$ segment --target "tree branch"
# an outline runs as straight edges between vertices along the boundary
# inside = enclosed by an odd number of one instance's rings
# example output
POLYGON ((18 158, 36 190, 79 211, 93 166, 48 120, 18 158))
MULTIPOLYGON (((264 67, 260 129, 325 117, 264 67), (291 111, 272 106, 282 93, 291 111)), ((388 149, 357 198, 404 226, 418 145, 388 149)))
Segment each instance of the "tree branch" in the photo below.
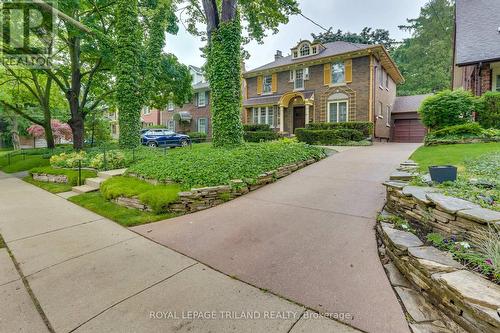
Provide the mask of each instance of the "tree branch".
POLYGON ((36 119, 23 112, 23 111, 16 106, 13 105, 7 102, 0 100, 0 105, 2 105, 6 108, 11 110, 17 114, 27 119, 32 122, 41 126, 45 126, 45 124, 43 122, 36 119))

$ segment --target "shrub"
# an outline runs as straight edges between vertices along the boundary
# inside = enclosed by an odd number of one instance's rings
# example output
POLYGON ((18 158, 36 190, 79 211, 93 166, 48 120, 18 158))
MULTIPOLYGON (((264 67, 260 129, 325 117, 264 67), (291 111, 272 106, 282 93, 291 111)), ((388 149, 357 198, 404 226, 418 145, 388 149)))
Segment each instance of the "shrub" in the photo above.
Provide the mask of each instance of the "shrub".
POLYGON ((270 125, 266 124, 249 124, 247 125, 243 125, 243 128, 245 132, 252 132, 267 131, 271 131, 270 125))
POLYGON ((372 136, 373 132, 373 123, 369 122, 345 122, 343 123, 311 123, 306 126, 307 129, 314 130, 325 130, 344 129, 348 129, 357 130, 362 132, 365 138, 372 136))
POLYGON ((478 120, 481 125, 485 128, 493 128, 500 129, 500 92, 486 92, 481 98, 478 103, 478 120))
POLYGON ((349 141, 361 141, 365 138, 364 134, 360 131, 352 129, 342 129, 320 130, 300 129, 296 129, 296 136, 300 142, 304 142, 308 144, 318 144, 333 145, 343 143, 349 141))
POLYGON ((445 90, 424 100, 418 112, 420 115, 424 124, 425 125, 432 130, 440 129, 444 127, 462 124, 466 123, 470 121, 475 102, 472 93, 461 90, 452 91, 448 90, 445 90))
POLYGON ((255 132, 247 131, 245 132, 244 133, 244 140, 247 142, 253 142, 255 143, 269 141, 277 140, 280 136, 279 134, 273 131, 257 131, 255 132))
POLYGON ((206 141, 207 137, 207 135, 206 133, 198 132, 188 132, 187 134, 191 139, 194 142, 202 142, 206 141))
POLYGON ((100 170, 107 169, 115 169, 124 168, 126 165, 125 156, 123 152, 117 151, 108 151, 108 152, 95 155, 91 160, 89 165, 92 168, 100 170))
POLYGON ((179 185, 175 184, 163 185, 154 185, 138 179, 130 177, 113 177, 102 183, 100 191, 106 200, 111 200, 120 197, 128 197, 126 198, 138 197, 141 202, 151 208, 157 214, 162 213, 167 211, 167 206, 177 200, 180 189, 179 185))
MULTIPOLYGON (((31 169, 29 173, 30 173, 31 177, 34 173, 42 174, 57 175, 65 175, 68 179, 68 184, 74 186, 78 184, 79 171, 75 170, 63 169, 55 168, 48 166, 46 167, 39 167, 31 169)), ((85 179, 90 178, 96 177, 96 173, 94 171, 86 170, 81 170, 82 184, 84 183, 85 179)))
POLYGON ((295 143, 288 141, 274 141, 263 143, 249 143, 233 148, 217 148, 207 145, 201 145, 193 146, 193 149, 169 151, 165 156, 160 155, 153 159, 145 159, 130 167, 127 171, 145 177, 162 181, 169 180, 182 184, 184 188, 214 186, 226 184, 235 179, 254 179, 259 175, 282 166, 310 159, 319 159, 325 156, 324 150, 301 143, 295 143))
POLYGON ((81 160, 82 166, 88 165, 89 159, 88 154, 84 151, 79 151, 81 152, 63 153, 57 155, 53 155, 50 159, 50 164, 57 167, 64 168, 75 168, 79 166, 79 163, 81 160))
POLYGON ((437 137, 443 137, 453 135, 461 135, 480 136, 483 132, 483 128, 477 123, 466 123, 468 124, 449 126, 435 131, 431 133, 432 136, 437 137))

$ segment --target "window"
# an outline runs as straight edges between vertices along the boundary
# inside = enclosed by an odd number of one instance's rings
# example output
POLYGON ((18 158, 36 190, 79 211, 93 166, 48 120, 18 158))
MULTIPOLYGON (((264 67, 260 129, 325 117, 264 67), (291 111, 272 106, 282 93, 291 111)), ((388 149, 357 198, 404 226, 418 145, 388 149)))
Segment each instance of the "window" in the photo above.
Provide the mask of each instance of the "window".
POLYGON ((202 107, 206 106, 206 94, 205 92, 201 92, 199 93, 198 94, 198 107, 202 107))
POLYGON ((384 71, 382 67, 380 65, 379 82, 379 86, 382 87, 383 87, 384 81, 384 71))
POLYGON ((264 94, 268 94, 272 92, 272 76, 268 75, 270 76, 264 76, 263 81, 263 92, 264 94))
POLYGON ((386 109, 386 126, 390 127, 391 125, 390 126, 391 118, 391 107, 389 104, 386 109))
POLYGON ((168 120, 167 123, 167 129, 171 131, 174 131, 175 133, 175 120, 168 120))
POLYGON ((317 54, 318 47, 317 46, 313 46, 312 51, 313 54, 317 54))
POLYGON ((300 56, 302 57, 311 55, 310 54, 310 48, 309 44, 304 44, 300 49, 300 56))
POLYGON ((303 69, 297 69, 296 71, 295 69, 294 87, 295 91, 296 90, 304 89, 304 73, 303 69))
POLYGON ((377 115, 379 118, 383 118, 383 103, 381 102, 379 102, 378 108, 377 115))
POLYGON ((143 107, 143 115, 147 115, 151 114, 151 112, 150 107, 143 107))
POLYGON ((329 101, 328 104, 328 122, 334 123, 343 122, 347 122, 348 120, 348 101, 329 101))
POLYGON ((198 132, 207 134, 206 133, 208 132, 207 119, 208 118, 199 118, 198 121, 198 132))
POLYGON ((171 101, 169 101, 168 106, 168 111, 173 111, 175 107, 174 103, 171 101))
POLYGON ((275 107, 271 106, 267 106, 269 107, 257 107, 252 109, 252 112, 253 124, 267 124, 271 126, 271 128, 272 128, 276 127, 275 118, 275 107))
POLYGON ((331 79, 332 84, 341 84, 345 82, 345 66, 343 62, 332 63, 332 81, 331 79))
POLYGON ((299 52, 295 51, 293 53, 293 58, 297 58, 298 57, 298 53, 299 52))
POLYGON ((500 92, 500 75, 497 75, 496 78, 496 91, 499 92, 500 92))
POLYGON ((293 82, 294 80, 294 70, 290 70, 290 75, 289 82, 293 82))

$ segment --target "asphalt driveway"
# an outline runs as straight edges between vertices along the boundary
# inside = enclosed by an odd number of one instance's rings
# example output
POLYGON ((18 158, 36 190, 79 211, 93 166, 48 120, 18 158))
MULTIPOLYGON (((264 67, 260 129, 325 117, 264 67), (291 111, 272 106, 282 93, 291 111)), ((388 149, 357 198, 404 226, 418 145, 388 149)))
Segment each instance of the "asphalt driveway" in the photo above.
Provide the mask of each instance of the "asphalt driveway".
POLYGON ((354 327, 370 332, 409 332, 402 310, 388 281, 378 257, 374 226, 377 213, 383 205, 385 194, 382 183, 400 162, 404 161, 417 148, 418 144, 377 144, 372 147, 355 148, 332 156, 307 168, 301 170, 273 184, 233 201, 206 211, 165 221, 133 228, 136 232, 224 273, 336 318, 354 327))

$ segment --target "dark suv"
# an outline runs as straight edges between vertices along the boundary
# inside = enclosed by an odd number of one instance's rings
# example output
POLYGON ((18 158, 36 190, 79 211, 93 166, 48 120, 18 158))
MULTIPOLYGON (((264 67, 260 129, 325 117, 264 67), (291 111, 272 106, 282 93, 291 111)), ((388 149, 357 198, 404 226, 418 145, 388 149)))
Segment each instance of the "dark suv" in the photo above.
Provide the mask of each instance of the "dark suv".
POLYGON ((174 132, 166 129, 150 129, 141 133, 141 141, 142 145, 146 145, 150 147, 183 147, 187 146, 191 144, 191 140, 188 135, 180 134, 174 132))

